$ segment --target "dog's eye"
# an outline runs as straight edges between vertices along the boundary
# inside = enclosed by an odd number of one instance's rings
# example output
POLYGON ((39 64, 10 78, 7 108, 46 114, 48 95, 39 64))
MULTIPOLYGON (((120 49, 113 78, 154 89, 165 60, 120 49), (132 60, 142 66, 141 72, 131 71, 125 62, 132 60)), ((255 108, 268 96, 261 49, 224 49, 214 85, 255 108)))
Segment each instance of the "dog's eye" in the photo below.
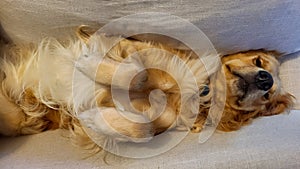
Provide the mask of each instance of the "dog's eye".
POLYGON ((264 98, 268 100, 269 98, 269 93, 266 93, 264 96, 264 98))
POLYGON ((208 95, 210 91, 209 87, 207 85, 205 86, 204 87, 201 92, 200 94, 200 98, 201 97, 208 95))
POLYGON ((231 70, 230 66, 226 64, 226 67, 229 72, 231 72, 231 70))
POLYGON ((256 66, 261 68, 262 66, 262 61, 260 57, 256 58, 256 60, 255 58, 254 63, 256 66))

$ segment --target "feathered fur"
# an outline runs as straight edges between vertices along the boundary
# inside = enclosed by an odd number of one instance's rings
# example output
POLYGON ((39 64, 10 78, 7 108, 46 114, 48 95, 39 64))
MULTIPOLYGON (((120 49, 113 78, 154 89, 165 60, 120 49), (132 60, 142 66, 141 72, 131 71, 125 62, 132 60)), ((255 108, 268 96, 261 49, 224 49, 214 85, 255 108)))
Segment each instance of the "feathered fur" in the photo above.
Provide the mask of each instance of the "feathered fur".
MULTIPOLYGON (((91 36, 79 28, 78 34, 81 39, 69 43, 64 45, 53 39, 46 39, 36 46, 9 46, 2 48, 4 55, 1 59, 0 122, 0 133, 5 135, 12 136, 38 133, 46 130, 61 128, 69 129, 74 143, 82 147, 96 151, 101 150, 85 131, 91 130, 101 135, 104 146, 109 147, 113 146, 115 141, 128 141, 141 142, 147 141, 154 136, 174 127, 200 132, 207 118, 212 123, 217 123, 217 114, 207 114, 212 102, 218 104, 223 101, 218 98, 213 99, 213 92, 218 90, 223 92, 222 87, 219 83, 217 74, 208 74, 203 64, 193 52, 175 50, 159 44, 124 39, 120 41, 120 37, 109 37, 102 35, 91 36), (112 91, 115 87, 120 91, 129 90, 132 107, 114 102, 112 91), (121 110, 130 114, 133 118, 138 119, 138 122, 127 120, 116 111, 121 110), (119 65, 125 66, 115 80, 114 75, 119 65), (201 92, 205 86, 209 86, 210 92, 201 97, 201 92), (161 104, 166 106, 158 117, 161 104), (154 89, 159 89, 163 92, 153 92, 154 89), (140 124, 139 119, 148 123, 140 124), (136 74, 130 82, 131 74, 136 74), (138 51, 138 55, 133 54, 138 51)), ((227 56, 222 59, 222 68, 216 73, 225 72, 227 89, 225 108, 219 119, 218 128, 222 130, 229 131, 238 129, 255 117, 282 113, 292 105, 293 99, 291 95, 282 90, 278 76, 278 62, 269 53, 261 51, 251 51, 227 56), (241 78, 234 75, 244 67, 249 67, 249 72, 242 71, 246 74, 264 69, 271 73, 275 82, 269 93, 268 98, 264 97, 267 93, 256 90, 253 96, 245 96, 247 105, 235 94, 243 92, 235 85, 241 78), (258 69, 253 62, 257 57, 264 58, 265 66, 258 69)))

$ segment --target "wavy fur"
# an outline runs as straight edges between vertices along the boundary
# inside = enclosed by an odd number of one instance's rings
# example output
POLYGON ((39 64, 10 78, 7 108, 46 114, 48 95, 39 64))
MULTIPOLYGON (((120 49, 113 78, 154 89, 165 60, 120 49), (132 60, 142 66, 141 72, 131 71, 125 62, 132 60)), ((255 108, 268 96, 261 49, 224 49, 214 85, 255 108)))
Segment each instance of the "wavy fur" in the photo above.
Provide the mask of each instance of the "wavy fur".
MULTIPOLYGON (((129 141, 140 142, 139 138, 151 137, 167 130, 175 127, 196 132, 200 132, 207 118, 212 124, 217 123, 217 115, 213 114, 207 115, 213 96, 212 92, 223 87, 218 82, 218 76, 206 73, 205 67, 192 52, 171 49, 160 44, 123 39, 119 43, 120 38, 101 35, 91 36, 81 30, 77 32, 81 40, 70 41, 66 46, 51 38, 46 39, 36 46, 10 47, 1 48, 5 53, 1 60, 1 81, 0 102, 2 106, 0 110, 0 133, 11 136, 38 133, 46 130, 61 128, 69 129, 73 143, 87 149, 97 152, 101 150, 86 132, 86 127, 93 130, 97 133, 102 133, 104 145, 109 148, 114 146, 116 141, 129 141), (111 90, 114 84, 122 90, 126 89, 126 82, 128 75, 136 73, 145 68, 149 68, 135 77, 128 87, 132 94, 131 98, 133 107, 142 113, 133 115, 138 119, 151 120, 149 124, 141 124, 129 121, 113 111, 122 109, 131 110, 113 102, 111 90), (127 67, 122 74, 113 85, 113 74, 123 61, 127 67), (160 117, 156 118, 158 109, 165 96, 167 98, 166 107, 160 117), (97 107, 114 110, 99 112, 103 114, 91 113, 97 107), (209 84, 210 92, 200 98, 201 91, 209 84), (101 117, 113 130, 108 130, 106 124, 95 121, 95 117, 101 117), (135 52, 140 52, 142 57, 128 57, 135 52), (84 126, 78 121, 80 116, 88 123, 84 126), (152 93, 152 89, 159 89, 166 94, 152 93), (162 67, 165 71, 157 70, 162 67), (149 101, 148 97, 154 99, 149 101)), ((217 128, 227 131, 236 130, 256 117, 260 116, 278 114, 291 107, 293 100, 291 95, 282 90, 278 76, 278 62, 268 53, 260 51, 253 51, 224 57, 222 68, 225 72, 228 92, 224 111, 217 128), (257 99, 261 99, 263 96, 248 97, 251 103, 244 107, 238 100, 234 100, 235 94, 241 92, 233 87, 235 83, 230 83, 237 77, 233 76, 231 70, 235 69, 236 64, 229 65, 235 60, 239 60, 235 63, 242 63, 256 71, 255 65, 248 59, 244 60, 244 55, 255 58, 259 55, 263 55, 270 65, 265 69, 272 73, 276 83, 271 90, 270 98, 263 100, 265 104, 255 105, 257 99)), ((224 101, 215 99, 216 103, 224 101)))

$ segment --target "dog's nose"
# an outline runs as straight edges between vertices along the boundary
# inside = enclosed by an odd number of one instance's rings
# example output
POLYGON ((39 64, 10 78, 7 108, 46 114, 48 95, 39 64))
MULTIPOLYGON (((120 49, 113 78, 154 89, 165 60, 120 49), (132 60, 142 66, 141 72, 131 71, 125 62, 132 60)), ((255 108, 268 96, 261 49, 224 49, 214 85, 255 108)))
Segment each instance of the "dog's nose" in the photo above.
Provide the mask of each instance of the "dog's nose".
POLYGON ((258 89, 266 91, 270 89, 273 85, 274 82, 271 74, 266 71, 259 71, 255 77, 255 83, 258 88, 258 89))

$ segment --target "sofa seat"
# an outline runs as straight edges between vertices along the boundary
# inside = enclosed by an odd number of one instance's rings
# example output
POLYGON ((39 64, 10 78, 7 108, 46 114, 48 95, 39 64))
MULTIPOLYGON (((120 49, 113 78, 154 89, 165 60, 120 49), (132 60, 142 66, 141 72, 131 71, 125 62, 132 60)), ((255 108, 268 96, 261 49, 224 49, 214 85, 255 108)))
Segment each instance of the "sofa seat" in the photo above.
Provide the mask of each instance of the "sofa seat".
POLYGON ((150 168, 193 168, 198 169, 202 168, 209 169, 222 169, 226 168, 235 169, 253 168, 274 169, 285 168, 289 169, 294 168, 300 168, 300 111, 295 110, 290 113, 269 117, 261 118, 254 121, 251 125, 244 127, 239 131, 226 133, 222 132, 216 132, 209 140, 202 144, 198 143, 198 134, 190 134, 180 143, 174 148, 160 155, 154 157, 142 159, 132 159, 108 155, 106 158, 107 165, 103 160, 103 155, 102 153, 86 158, 87 156, 82 149, 72 146, 66 136, 66 131, 60 130, 50 131, 39 134, 14 138, 0 138, 0 169, 40 168, 47 169, 53 168, 58 169, 73 168, 71 169, 94 168, 129 168, 133 169, 150 168))

